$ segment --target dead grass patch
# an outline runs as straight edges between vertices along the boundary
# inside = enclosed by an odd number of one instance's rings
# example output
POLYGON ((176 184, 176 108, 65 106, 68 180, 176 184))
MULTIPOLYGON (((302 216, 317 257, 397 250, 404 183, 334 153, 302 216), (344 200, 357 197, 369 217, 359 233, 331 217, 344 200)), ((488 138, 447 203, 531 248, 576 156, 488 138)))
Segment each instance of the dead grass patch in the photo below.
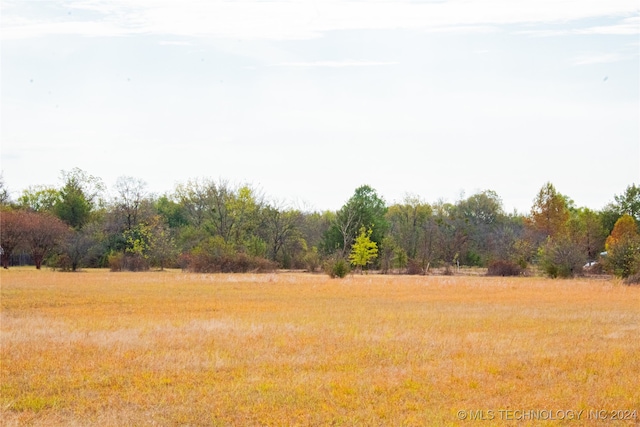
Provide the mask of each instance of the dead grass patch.
MULTIPOLYGON (((605 280, 443 276, 349 276, 343 280, 299 273, 255 274, 112 273, 102 270, 71 274, 23 269, 1 271, 1 416, 8 425, 458 425, 457 410, 544 409, 569 410, 640 409, 640 341, 640 289, 605 280)), ((584 416, 579 425, 602 425, 584 416)))

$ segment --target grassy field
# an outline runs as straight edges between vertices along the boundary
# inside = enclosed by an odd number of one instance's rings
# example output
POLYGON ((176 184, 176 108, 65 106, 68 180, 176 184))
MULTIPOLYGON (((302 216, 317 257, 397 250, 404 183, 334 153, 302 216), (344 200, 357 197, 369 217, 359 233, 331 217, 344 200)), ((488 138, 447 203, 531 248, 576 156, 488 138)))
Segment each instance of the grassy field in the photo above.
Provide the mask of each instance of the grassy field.
POLYGON ((288 273, 257 275, 202 275, 177 272, 115 273, 97 270, 73 274, 27 269, 1 271, 1 415, 3 425, 73 426, 78 425, 122 426, 291 425, 611 425, 611 418, 631 418, 616 425, 640 425, 640 407, 640 287, 628 287, 609 280, 433 276, 423 277, 365 275, 333 280, 323 275, 288 273))

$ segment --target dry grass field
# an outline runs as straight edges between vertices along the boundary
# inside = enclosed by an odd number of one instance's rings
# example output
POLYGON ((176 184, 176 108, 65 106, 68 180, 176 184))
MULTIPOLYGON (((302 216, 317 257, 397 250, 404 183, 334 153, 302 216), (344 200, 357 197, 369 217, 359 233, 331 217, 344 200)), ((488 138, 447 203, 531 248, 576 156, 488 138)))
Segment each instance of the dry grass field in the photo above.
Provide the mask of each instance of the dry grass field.
POLYGON ((17 268, 1 272, 1 324, 0 413, 3 425, 77 426, 340 425, 436 426, 441 425, 639 425, 640 411, 640 287, 628 287, 609 280, 435 276, 421 277, 366 275, 335 279, 322 275, 287 273, 256 275, 203 275, 178 272, 118 273, 97 270, 73 274, 17 268))

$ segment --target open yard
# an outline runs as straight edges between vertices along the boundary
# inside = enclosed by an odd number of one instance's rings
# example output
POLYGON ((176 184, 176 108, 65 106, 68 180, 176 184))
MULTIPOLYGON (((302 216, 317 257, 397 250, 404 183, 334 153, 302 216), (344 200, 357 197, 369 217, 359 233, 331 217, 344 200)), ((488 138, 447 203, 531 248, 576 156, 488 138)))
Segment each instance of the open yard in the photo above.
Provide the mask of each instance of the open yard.
POLYGON ((640 289, 605 280, 436 276, 350 276, 342 280, 320 275, 289 273, 254 275, 203 275, 178 272, 116 273, 96 269, 74 274, 18 268, 1 272, 1 415, 4 425, 72 426, 77 425, 123 426, 290 425, 610 425, 639 425, 640 420, 640 289))

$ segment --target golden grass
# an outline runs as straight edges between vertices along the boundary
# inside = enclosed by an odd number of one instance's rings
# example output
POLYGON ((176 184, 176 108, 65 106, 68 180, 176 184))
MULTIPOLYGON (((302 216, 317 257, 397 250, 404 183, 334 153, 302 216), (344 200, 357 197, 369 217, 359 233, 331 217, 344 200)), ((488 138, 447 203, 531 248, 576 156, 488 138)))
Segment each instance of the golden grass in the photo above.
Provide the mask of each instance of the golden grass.
MULTIPOLYGON (((74 274, 28 269, 1 271, 1 327, 0 408, 3 425, 73 426, 78 425, 465 425, 544 425, 543 420, 519 419, 500 410, 543 411, 585 411, 579 420, 548 420, 549 425, 604 425, 587 414, 595 410, 640 410, 640 289, 605 280, 551 280, 538 278, 422 277, 364 275, 332 280, 325 276, 289 273, 257 275, 202 275, 177 272, 119 273, 97 270, 74 274), (494 417, 484 422, 458 419, 460 410, 494 417)), ((637 418, 622 424, 638 424, 637 418)))

